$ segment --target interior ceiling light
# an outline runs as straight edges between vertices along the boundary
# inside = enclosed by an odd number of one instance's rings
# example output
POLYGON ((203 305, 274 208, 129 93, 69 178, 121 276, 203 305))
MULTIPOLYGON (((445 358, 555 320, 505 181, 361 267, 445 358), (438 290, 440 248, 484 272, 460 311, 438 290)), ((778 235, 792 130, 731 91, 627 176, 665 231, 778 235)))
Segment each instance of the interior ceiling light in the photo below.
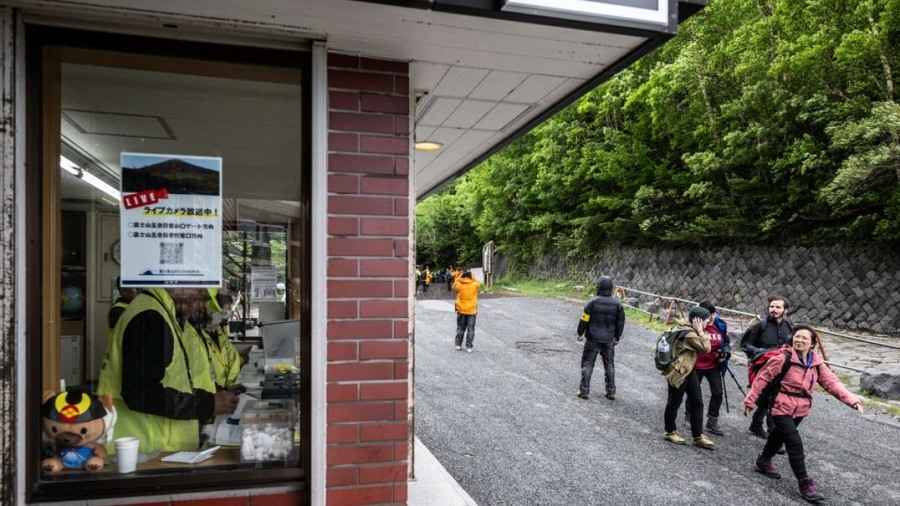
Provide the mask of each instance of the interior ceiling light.
POLYGON ((426 151, 435 151, 440 150, 443 146, 443 144, 437 142, 429 141, 424 141, 420 142, 415 142, 415 150, 426 151))
POLYGON ((120 192, 104 181, 81 168, 76 164, 64 156, 60 156, 60 167, 76 177, 87 183, 102 192, 118 201, 120 200, 120 192))

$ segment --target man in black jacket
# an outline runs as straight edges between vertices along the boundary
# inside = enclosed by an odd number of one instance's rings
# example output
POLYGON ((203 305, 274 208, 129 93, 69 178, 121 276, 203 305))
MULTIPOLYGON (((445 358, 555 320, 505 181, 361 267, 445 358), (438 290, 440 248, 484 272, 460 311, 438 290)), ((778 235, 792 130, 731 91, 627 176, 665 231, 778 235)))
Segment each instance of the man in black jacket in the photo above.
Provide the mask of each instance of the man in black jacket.
MULTIPOLYGON (((781 296, 770 296, 768 300, 768 314, 766 319, 756 323, 748 328, 742 336, 741 347, 748 359, 749 378, 751 385, 758 372, 770 358, 772 351, 791 341, 793 324, 786 318, 787 301, 781 296)), ((748 431, 759 438, 766 439, 768 435, 762 425, 764 419, 770 429, 772 425, 771 417, 768 416, 770 406, 761 400, 758 404, 748 431)))
POLYGON ((599 279, 597 286, 597 296, 590 300, 585 307, 577 329, 579 340, 583 335, 587 338, 585 342, 581 362, 581 381, 578 396, 583 399, 589 399, 590 383, 597 355, 601 354, 605 375, 606 399, 615 400, 614 357, 614 349, 623 334, 625 319, 623 306, 616 298, 612 297, 613 281, 608 277, 604 276, 599 279))

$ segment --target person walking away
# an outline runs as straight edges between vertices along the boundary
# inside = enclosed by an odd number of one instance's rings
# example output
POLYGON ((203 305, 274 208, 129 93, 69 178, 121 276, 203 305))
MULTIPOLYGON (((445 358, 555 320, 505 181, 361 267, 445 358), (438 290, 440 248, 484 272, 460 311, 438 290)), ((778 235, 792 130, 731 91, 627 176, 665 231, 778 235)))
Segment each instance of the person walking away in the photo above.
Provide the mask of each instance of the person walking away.
POLYGON ((801 496, 808 502, 815 503, 822 501, 824 497, 818 493, 815 482, 808 476, 802 439, 798 431, 799 424, 811 413, 813 391, 817 383, 830 394, 848 406, 863 414, 864 409, 861 399, 849 392, 825 362, 827 358, 820 336, 814 329, 806 325, 799 325, 794 328, 791 345, 779 349, 778 354, 770 359, 759 373, 744 400, 744 412, 745 416, 755 409, 762 398, 768 396, 773 398, 771 411, 774 427, 769 433, 765 446, 755 462, 755 471, 777 480, 781 477, 771 461, 780 447, 785 445, 790 466, 797 480, 801 496))
POLYGON ((427 293, 429 287, 432 282, 432 273, 429 267, 427 265, 423 274, 423 295, 427 293))
MULTIPOLYGON (((793 327, 791 322, 786 318, 787 302, 785 298, 779 295, 768 297, 768 314, 766 318, 749 327, 742 336, 741 347, 748 359, 749 384, 751 388, 755 377, 767 362, 771 358, 778 353, 777 349, 789 342, 793 327)), ((770 407, 765 399, 758 406, 757 410, 753 415, 749 429, 750 433, 762 439, 767 439, 767 430, 762 427, 764 419, 768 430, 772 428, 772 420, 768 414, 770 407)))
POLYGON ((615 382, 614 351, 623 334, 625 322, 625 316, 622 304, 612 295, 613 285, 611 278, 604 276, 598 280, 595 297, 590 300, 584 308, 577 330, 579 338, 586 336, 581 361, 581 379, 578 397, 586 400, 589 399, 590 383, 597 355, 601 356, 604 369, 606 398, 614 401, 616 392, 615 382))
POLYGON ((690 324, 681 324, 682 336, 675 341, 673 350, 675 358, 671 366, 664 374, 668 385, 667 403, 664 414, 665 433, 664 438, 674 444, 686 444, 686 440, 677 433, 676 419, 683 397, 687 394, 688 409, 690 414, 690 424, 694 445, 703 449, 714 450, 714 442, 703 434, 702 415, 702 399, 699 378, 695 369, 698 353, 710 352, 710 340, 704 329, 712 318, 708 310, 699 306, 691 309, 688 316, 690 324))
POLYGON ((475 328, 478 303, 478 290, 481 285, 477 280, 473 279, 470 271, 466 271, 454 282, 453 289, 456 294, 455 308, 457 315, 457 330, 455 340, 456 350, 461 351, 464 336, 465 338, 466 352, 472 352, 474 345, 475 328))
MULTIPOLYGON (((724 380, 724 370, 730 357, 731 351, 730 341, 727 332, 727 325, 720 317, 714 305, 708 301, 703 301, 698 305, 707 310, 712 315, 704 330, 710 338, 710 352, 699 352, 695 368, 700 384, 705 378, 710 388, 710 398, 705 429, 711 434, 718 436, 724 435, 720 428, 718 421, 723 398, 724 380)), ((688 412, 686 417, 689 421, 690 414, 688 412)))

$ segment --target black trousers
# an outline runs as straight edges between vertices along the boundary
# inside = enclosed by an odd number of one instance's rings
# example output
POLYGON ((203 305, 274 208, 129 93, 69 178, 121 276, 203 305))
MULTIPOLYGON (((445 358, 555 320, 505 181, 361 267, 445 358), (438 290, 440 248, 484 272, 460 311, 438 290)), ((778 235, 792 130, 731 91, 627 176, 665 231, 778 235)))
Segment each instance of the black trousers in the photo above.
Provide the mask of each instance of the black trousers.
POLYGON ((721 372, 717 367, 713 369, 699 370, 695 370, 701 384, 703 379, 707 380, 710 390, 710 399, 707 412, 708 417, 718 417, 723 400, 723 378, 721 372))
POLYGON ((752 416, 751 424, 751 428, 756 427, 761 428, 764 420, 765 420, 767 428, 771 431, 773 428, 773 417, 771 417, 769 413, 771 407, 768 400, 760 399, 757 405, 757 407, 752 416))
POLYGON ((476 315, 465 315, 457 312, 457 330, 455 340, 456 346, 461 346, 465 335, 466 347, 468 348, 472 348, 475 334, 476 315))
POLYGON ((692 371, 686 378, 680 387, 676 388, 667 383, 668 387, 668 399, 664 414, 665 432, 675 432, 677 429, 676 418, 685 393, 687 394, 687 407, 691 428, 692 436, 697 437, 702 434, 702 410, 703 408, 699 377, 696 371, 692 371))
POLYGON ((581 362, 581 374, 580 393, 587 395, 590 393, 590 384, 592 375, 598 353, 601 357, 604 371, 605 386, 607 394, 615 394, 616 390, 615 383, 615 368, 614 363, 615 347, 614 343, 601 343, 587 339, 585 342, 581 362))
POLYGON ((780 447, 784 444, 791 468, 796 478, 800 480, 808 478, 805 462, 805 457, 802 440, 798 428, 804 417, 778 416, 772 416, 773 428, 770 432, 762 452, 758 460, 762 462, 770 462, 780 447))

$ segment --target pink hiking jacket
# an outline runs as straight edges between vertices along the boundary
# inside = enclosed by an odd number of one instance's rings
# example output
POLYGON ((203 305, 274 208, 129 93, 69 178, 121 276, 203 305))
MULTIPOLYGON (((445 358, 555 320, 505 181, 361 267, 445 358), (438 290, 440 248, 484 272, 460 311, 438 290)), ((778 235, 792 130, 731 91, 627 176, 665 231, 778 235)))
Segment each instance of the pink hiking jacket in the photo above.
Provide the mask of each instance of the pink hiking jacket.
POLYGON ((837 377, 824 362, 820 355, 812 352, 812 364, 808 369, 801 361, 796 351, 785 346, 782 352, 770 359, 760 371, 744 401, 745 408, 755 409, 758 398, 769 383, 780 374, 785 360, 784 351, 790 350, 792 364, 785 375, 771 410, 771 416, 807 417, 811 411, 813 390, 817 382, 826 391, 848 406, 852 407, 861 400, 845 388, 837 377))

